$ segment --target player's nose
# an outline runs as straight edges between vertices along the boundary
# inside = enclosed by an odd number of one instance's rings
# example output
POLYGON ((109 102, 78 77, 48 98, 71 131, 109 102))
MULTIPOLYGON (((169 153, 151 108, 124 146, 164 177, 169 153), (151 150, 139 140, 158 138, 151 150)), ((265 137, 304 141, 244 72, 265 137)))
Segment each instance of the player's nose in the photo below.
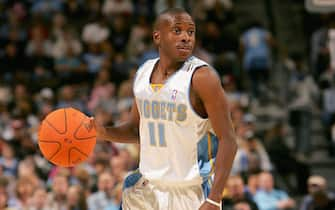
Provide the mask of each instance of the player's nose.
POLYGON ((187 32, 188 31, 184 31, 183 33, 182 31, 181 37, 181 41, 184 42, 189 42, 191 37, 189 35, 187 32))

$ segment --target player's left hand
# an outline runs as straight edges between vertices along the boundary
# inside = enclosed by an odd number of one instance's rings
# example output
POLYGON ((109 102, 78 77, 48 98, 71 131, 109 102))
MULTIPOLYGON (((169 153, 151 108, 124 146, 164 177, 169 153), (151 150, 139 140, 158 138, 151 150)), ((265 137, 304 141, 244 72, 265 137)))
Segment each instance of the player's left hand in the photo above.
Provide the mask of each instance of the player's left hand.
POLYGON ((214 205, 207 202, 205 202, 200 206, 199 210, 219 210, 222 209, 214 205))

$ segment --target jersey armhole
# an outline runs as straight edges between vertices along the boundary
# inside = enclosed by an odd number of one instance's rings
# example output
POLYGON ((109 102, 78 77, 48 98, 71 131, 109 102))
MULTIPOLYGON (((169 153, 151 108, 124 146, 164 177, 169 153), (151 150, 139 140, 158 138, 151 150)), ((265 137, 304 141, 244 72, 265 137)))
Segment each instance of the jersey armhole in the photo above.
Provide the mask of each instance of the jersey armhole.
POLYGON ((201 119, 206 120, 204 119, 208 119, 208 117, 204 117, 200 116, 194 108, 192 104, 191 97, 192 82, 193 78, 195 72, 202 67, 209 67, 209 65, 205 64, 198 66, 193 69, 191 73, 192 74, 188 85, 188 89, 187 94, 189 106, 192 112, 201 119))

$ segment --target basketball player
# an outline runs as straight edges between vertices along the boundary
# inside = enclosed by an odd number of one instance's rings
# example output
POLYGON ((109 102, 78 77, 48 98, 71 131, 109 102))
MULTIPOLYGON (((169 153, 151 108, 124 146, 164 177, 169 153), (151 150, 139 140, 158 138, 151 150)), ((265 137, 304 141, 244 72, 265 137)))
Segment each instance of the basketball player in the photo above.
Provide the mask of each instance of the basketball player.
POLYGON ((149 60, 139 67, 134 83, 133 89, 135 97, 130 119, 123 124, 116 127, 104 127, 95 122, 98 138, 115 142, 140 144, 140 161, 139 170, 126 178, 122 200, 122 206, 124 210, 216 210, 221 208, 221 195, 232 165, 233 160, 237 149, 227 101, 218 76, 204 61, 192 56, 195 40, 196 27, 194 22, 188 13, 181 9, 168 9, 160 14, 154 25, 153 40, 159 51, 159 58, 149 60))

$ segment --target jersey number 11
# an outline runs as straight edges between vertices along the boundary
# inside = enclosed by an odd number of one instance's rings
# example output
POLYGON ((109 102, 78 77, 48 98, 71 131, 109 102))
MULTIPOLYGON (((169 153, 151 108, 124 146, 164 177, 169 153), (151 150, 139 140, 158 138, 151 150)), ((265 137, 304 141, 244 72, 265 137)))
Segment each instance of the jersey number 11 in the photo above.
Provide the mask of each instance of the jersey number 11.
POLYGON ((166 147, 165 134, 165 125, 162 123, 157 123, 156 127, 154 122, 149 122, 148 125, 150 137, 150 144, 151 146, 155 146, 166 147), (155 130, 158 130, 159 144, 160 145, 157 145, 156 134, 155 130))

